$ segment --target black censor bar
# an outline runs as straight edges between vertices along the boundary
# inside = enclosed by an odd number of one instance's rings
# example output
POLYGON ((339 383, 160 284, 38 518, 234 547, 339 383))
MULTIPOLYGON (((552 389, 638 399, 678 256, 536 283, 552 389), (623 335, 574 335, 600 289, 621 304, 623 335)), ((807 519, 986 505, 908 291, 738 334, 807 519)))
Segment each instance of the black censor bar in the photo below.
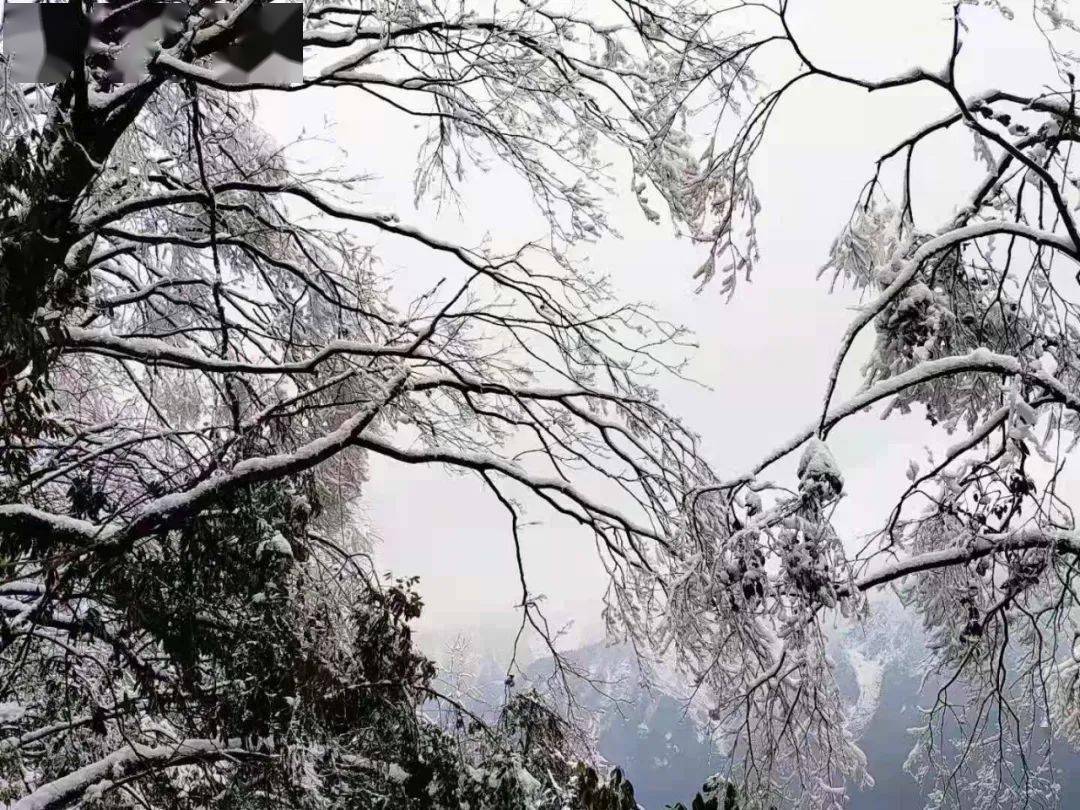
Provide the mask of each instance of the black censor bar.
MULTIPOLYGON (((21 83, 56 83, 64 81, 84 59, 87 67, 103 76, 107 85, 136 82, 145 76, 157 42, 181 32, 194 7, 186 3, 137 2, 97 4, 85 15, 78 6, 68 3, 0 2, 2 50, 9 63, 11 80, 21 83)), ((215 80, 228 84, 258 83, 291 84, 302 83, 302 38, 303 8, 301 3, 273 3, 249 10, 235 22, 237 32, 231 42, 206 59, 206 68, 215 80)), ((200 14, 207 21, 225 20, 236 8, 236 3, 216 3, 204 7, 200 14)))

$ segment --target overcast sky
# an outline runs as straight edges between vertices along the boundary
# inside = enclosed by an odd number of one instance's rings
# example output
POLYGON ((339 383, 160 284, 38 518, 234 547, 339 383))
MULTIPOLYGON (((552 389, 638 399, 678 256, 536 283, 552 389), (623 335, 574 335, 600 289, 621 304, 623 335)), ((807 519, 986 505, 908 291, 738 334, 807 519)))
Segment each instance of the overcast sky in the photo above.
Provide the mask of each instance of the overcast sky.
MULTIPOLYGON (((669 380, 659 382, 667 406, 702 436, 705 454, 721 476, 738 474, 815 417, 823 393, 825 376, 856 299, 845 289, 828 294, 827 281, 814 278, 879 154, 921 123, 933 120, 951 108, 944 92, 918 87, 873 94, 815 79, 785 98, 756 161, 756 179, 763 206, 759 228, 762 256, 751 285, 742 284, 733 301, 726 304, 716 285, 695 296, 692 272, 702 262, 701 250, 676 237, 670 225, 654 226, 638 211, 622 177, 612 219, 623 237, 604 237, 589 250, 592 266, 611 275, 624 297, 654 302, 663 316, 692 328, 701 347, 694 353, 692 373, 705 387, 669 380)), ((467 628, 500 638, 519 621, 513 606, 519 597, 506 511, 471 477, 452 477, 435 468, 377 462, 362 506, 380 537, 378 563, 398 575, 419 574, 427 610, 421 628, 434 653, 450 631, 467 628)), ((472 176, 461 210, 413 206, 411 179, 422 131, 412 121, 350 89, 260 96, 260 115, 282 144, 303 130, 325 139, 293 154, 319 166, 337 161, 346 172, 373 175, 363 187, 363 203, 473 247, 488 239, 508 247, 542 234, 542 223, 529 209, 525 188, 502 170, 472 176)), ((809 56, 828 68, 877 78, 918 65, 937 70, 947 57, 951 33, 950 4, 939 0, 791 0, 793 27, 809 56)), ((861 415, 833 431, 829 443, 845 474, 847 497, 836 514, 839 527, 852 534, 879 526, 904 486, 908 459, 925 460, 923 444, 944 448, 951 440, 914 416, 880 421, 861 415)), ((532 590, 546 594, 551 616, 576 620, 576 639, 599 637, 599 599, 605 583, 590 537, 537 505, 528 514, 543 523, 525 530, 524 553, 532 590)), ((1024 92, 1053 77, 1044 47, 1030 24, 1007 24, 992 11, 965 9, 971 28, 957 71, 965 94, 996 86, 1024 92)), ((916 162, 915 203, 925 228, 937 227, 965 195, 975 174, 970 137, 961 128, 934 141, 916 162)), ((371 235, 402 299, 434 284, 445 270, 431 254, 371 235)), ((851 392, 870 337, 868 332, 847 365, 842 385, 851 392)), ((780 77, 792 64, 779 50, 765 72, 780 77)), ((768 474, 777 479, 792 475, 793 459, 768 474)))

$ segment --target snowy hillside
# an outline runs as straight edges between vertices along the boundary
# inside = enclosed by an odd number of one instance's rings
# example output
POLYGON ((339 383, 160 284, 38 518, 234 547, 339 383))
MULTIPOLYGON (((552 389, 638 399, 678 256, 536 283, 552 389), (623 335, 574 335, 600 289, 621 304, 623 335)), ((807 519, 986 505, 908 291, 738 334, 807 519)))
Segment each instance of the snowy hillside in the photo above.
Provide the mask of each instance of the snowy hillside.
MULTIPOLYGON (((583 685, 577 697, 584 706, 596 712, 599 752, 609 762, 620 766, 634 785, 637 799, 645 810, 660 810, 673 801, 688 803, 707 777, 726 768, 725 757, 702 732, 703 710, 688 707, 671 673, 655 678, 668 686, 645 686, 631 649, 594 642, 569 653, 568 658, 591 677, 614 702, 583 685)), ((855 795, 850 806, 854 810, 879 810, 922 807, 924 798, 918 784, 902 769, 913 742, 909 729, 918 722, 919 684, 914 669, 924 653, 922 632, 915 617, 895 603, 881 604, 868 620, 854 627, 837 628, 830 650, 840 686, 849 708, 849 726, 866 754, 876 787, 855 795)), ((498 706, 506 693, 505 665, 491 648, 471 655, 466 668, 474 708, 484 711, 498 706)), ((1065 782, 1062 786, 1063 807, 1080 806, 1080 767, 1080 759, 1069 754, 1058 759, 1065 782)), ((541 686, 550 673, 550 659, 540 659, 525 667, 525 676, 515 678, 514 689, 541 686)))

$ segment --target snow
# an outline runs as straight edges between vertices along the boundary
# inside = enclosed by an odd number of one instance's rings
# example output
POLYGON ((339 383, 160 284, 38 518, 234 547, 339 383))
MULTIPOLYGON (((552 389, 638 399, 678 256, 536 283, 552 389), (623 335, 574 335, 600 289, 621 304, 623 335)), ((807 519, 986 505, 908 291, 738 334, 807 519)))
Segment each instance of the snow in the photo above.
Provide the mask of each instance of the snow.
POLYGON ((308 358, 299 361, 266 364, 219 358, 196 349, 189 349, 160 338, 144 337, 121 337, 103 329, 88 329, 68 324, 65 334, 65 346, 70 350, 86 349, 91 351, 102 349, 142 360, 174 363, 182 367, 222 372, 235 372, 276 375, 286 373, 310 373, 327 360, 339 354, 354 354, 360 356, 389 356, 401 353, 407 346, 388 345, 340 339, 331 341, 308 358))
POLYGON ((51 513, 25 504, 0 504, 0 527, 6 526, 16 529, 32 529, 36 531, 47 532, 54 537, 62 538, 66 541, 76 543, 90 543, 104 538, 99 532, 98 527, 90 522, 67 516, 51 513))
POLYGON ((101 798, 107 790, 108 790, 116 783, 107 779, 93 785, 85 791, 84 797, 88 802, 92 802, 101 798))
POLYGON ((0 702, 0 723, 7 724, 18 722, 25 714, 25 708, 17 703, 8 701, 10 702, 0 702))
POLYGON ((884 662, 868 656, 858 649, 851 647, 846 650, 848 660, 852 667, 858 688, 858 697, 848 716, 848 729, 856 735, 865 729, 872 719, 880 701, 884 670, 884 662))
POLYGON ((226 744, 207 739, 193 739, 155 747, 134 743, 111 753, 104 758, 78 769, 40 787, 10 806, 7 810, 41 810, 68 805, 95 785, 116 772, 117 767, 140 766, 155 762, 167 762, 180 757, 206 755, 213 757, 218 755, 225 756, 228 748, 238 749, 240 741, 235 739, 226 744))
POLYGON ((762 499, 759 493, 750 490, 745 497, 745 504, 748 514, 752 515, 761 512, 762 508, 762 499))
POLYGON ((260 557, 267 556, 265 555, 291 558, 294 556, 291 544, 280 532, 275 532, 271 537, 261 542, 258 547, 257 552, 260 557))
POLYGON ((1013 411, 1020 423, 1026 426, 1034 426, 1037 422, 1037 415, 1034 409, 1025 401, 1018 399, 1013 405, 1013 411))
POLYGON ((857 580, 854 586, 856 590, 864 591, 918 572, 955 564, 960 561, 973 560, 993 552, 1011 548, 1023 549, 1055 547, 1060 549, 1067 548, 1072 554, 1080 554, 1080 533, 1063 530, 1045 530, 1037 526, 1030 525, 1009 533, 985 534, 972 542, 960 542, 955 546, 927 552, 886 564, 857 580))
POLYGON ((843 487, 843 476, 831 452, 822 440, 815 437, 808 442, 798 465, 797 473, 801 482, 821 482, 829 484, 837 494, 843 487))
POLYGON ((1043 372, 1049 376, 1054 376, 1058 370, 1059 364, 1054 355, 1047 351, 1042 354, 1039 359, 1039 364, 1043 372))
POLYGON ((519 767, 517 771, 517 780, 528 794, 534 794, 541 789, 541 783, 523 767, 519 767))
MULTIPOLYGON (((387 402, 399 393, 408 378, 408 368, 403 368, 388 380, 384 389, 376 395, 370 403, 344 422, 335 430, 303 445, 291 453, 248 458, 236 464, 230 473, 211 478, 186 491, 163 496, 151 502, 131 523, 128 530, 136 534, 145 531, 166 515, 197 507, 220 492, 251 480, 259 480, 308 468, 324 460, 356 439, 371 422, 387 402)), ((65 522, 91 526, 85 522, 63 517, 65 522)), ((0 505, 0 527, 3 519, 5 507, 0 505)), ((31 509, 19 506, 19 510, 25 513, 31 509)))

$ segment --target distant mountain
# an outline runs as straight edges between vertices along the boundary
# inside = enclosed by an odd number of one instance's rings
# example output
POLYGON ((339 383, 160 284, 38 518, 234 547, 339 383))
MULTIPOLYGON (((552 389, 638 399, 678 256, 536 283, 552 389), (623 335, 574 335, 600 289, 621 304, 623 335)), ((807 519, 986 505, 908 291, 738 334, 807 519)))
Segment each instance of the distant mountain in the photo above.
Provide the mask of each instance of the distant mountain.
MULTIPOLYGON (((663 808, 666 804, 681 800, 687 804, 706 779, 724 766, 724 759, 711 741, 702 734, 700 726, 674 688, 665 690, 664 686, 646 686, 633 651, 629 647, 594 644, 570 653, 571 660, 588 671, 591 678, 603 685, 604 692, 619 699, 614 705, 600 694, 586 688, 581 691, 582 702, 602 712, 598 733, 599 752, 608 761, 619 765, 633 783, 637 800, 647 810, 663 808)), ((530 667, 529 674, 534 678, 547 674, 549 662, 539 661, 530 667)))
MULTIPOLYGON (((621 767, 634 786, 636 797, 645 810, 662 810, 666 804, 681 801, 687 804, 709 776, 725 768, 725 758, 703 734, 694 709, 688 712, 677 688, 662 685, 674 677, 660 677, 661 686, 645 687, 636 658, 630 648, 596 643, 566 653, 567 658, 601 685, 603 694, 582 686, 577 697, 584 707, 594 710, 599 718, 596 730, 601 756, 621 767)), ((914 668, 925 651, 923 631, 910 613, 884 603, 861 625, 836 631, 830 649, 841 692, 851 707, 851 720, 875 781, 874 788, 853 796, 851 810, 888 810, 923 807, 925 799, 919 785, 902 768, 914 741, 908 730, 918 722, 919 684, 914 668)), ((476 708, 499 706, 504 697, 506 669, 493 655, 471 662, 470 679, 476 708)), ((1062 779, 1061 808, 1080 807, 1080 756, 1071 751, 1060 751, 1055 758, 1062 779)), ((532 661, 516 679, 515 689, 541 683, 551 675, 551 658, 532 661)))
POLYGON ((878 604, 865 622, 837 633, 830 650, 841 692, 850 702, 852 727, 867 758, 869 770, 876 782, 873 788, 855 795, 850 806, 855 810, 893 810, 897 808, 921 808, 925 801, 920 785, 902 768, 915 741, 907 730, 918 723, 917 702, 920 682, 914 670, 925 649, 925 638, 922 629, 911 614, 890 603, 878 604))

